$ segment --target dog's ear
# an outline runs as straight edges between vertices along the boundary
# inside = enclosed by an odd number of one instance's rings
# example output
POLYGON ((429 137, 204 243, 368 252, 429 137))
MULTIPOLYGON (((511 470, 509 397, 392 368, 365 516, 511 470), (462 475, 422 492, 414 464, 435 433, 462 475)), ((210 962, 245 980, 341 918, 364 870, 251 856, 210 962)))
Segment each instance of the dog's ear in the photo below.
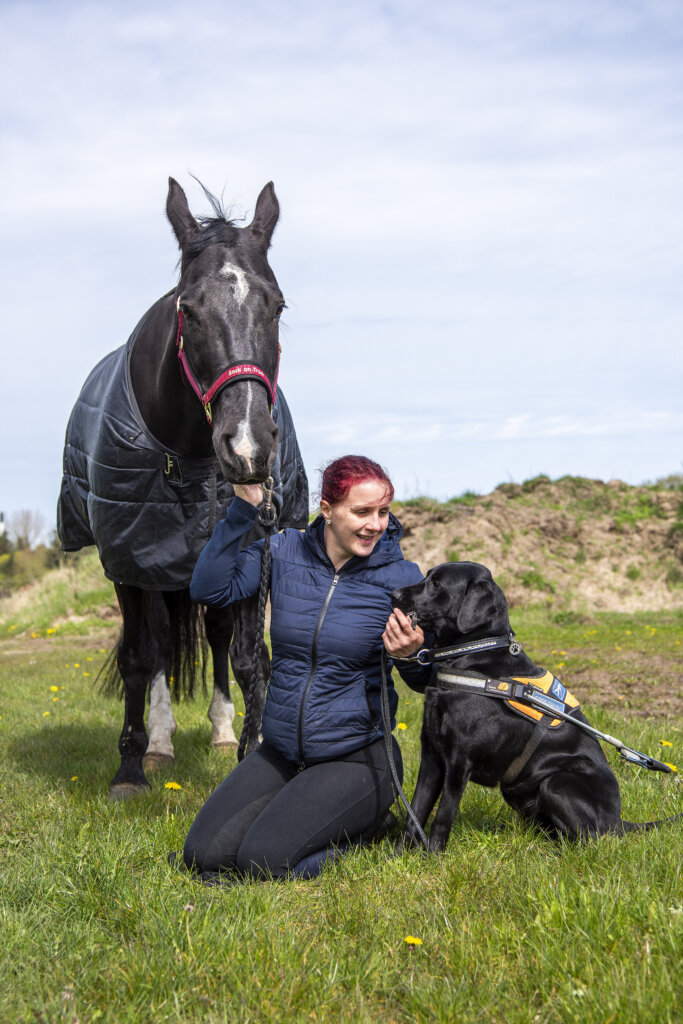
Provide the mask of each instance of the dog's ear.
POLYGON ((471 581, 468 587, 457 618, 457 627, 459 632, 464 635, 487 632, 495 632, 508 628, 507 604, 500 588, 490 578, 471 581))

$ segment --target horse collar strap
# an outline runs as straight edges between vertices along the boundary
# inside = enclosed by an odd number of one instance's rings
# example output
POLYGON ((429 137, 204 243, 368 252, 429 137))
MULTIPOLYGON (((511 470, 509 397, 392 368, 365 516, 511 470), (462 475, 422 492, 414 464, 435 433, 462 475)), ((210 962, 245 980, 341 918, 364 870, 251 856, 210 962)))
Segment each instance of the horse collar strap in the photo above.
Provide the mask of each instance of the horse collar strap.
POLYGON ((514 634, 510 632, 506 634, 438 648, 424 648, 409 657, 395 660, 408 661, 415 660, 424 666, 442 660, 499 648, 509 648, 510 653, 515 656, 522 652, 522 646, 514 638, 514 634))
POLYGON ((251 378, 259 380, 267 389, 269 395, 271 411, 274 404, 277 385, 278 370, 276 369, 275 379, 272 384, 264 371, 256 365, 251 363, 238 363, 227 368, 213 383, 206 392, 203 392, 195 374, 192 370, 183 344, 183 333, 184 315, 178 298, 176 305, 178 322, 176 342, 178 357, 186 377, 204 408, 208 423, 212 427, 212 415, 211 402, 223 387, 240 378, 251 378))

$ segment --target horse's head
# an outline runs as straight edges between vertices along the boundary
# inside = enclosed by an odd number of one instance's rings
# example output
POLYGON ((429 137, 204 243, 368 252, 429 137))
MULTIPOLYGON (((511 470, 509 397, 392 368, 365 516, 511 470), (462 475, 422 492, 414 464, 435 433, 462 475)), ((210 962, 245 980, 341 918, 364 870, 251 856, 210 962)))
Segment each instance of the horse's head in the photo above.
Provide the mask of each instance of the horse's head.
POLYGON ((212 430, 213 446, 226 479, 234 483, 264 480, 269 474, 277 452, 278 432, 271 415, 279 361, 278 322, 285 302, 266 256, 279 214, 279 205, 271 182, 260 192, 251 224, 239 229, 222 216, 197 222, 190 212, 183 189, 170 177, 166 211, 182 252, 180 280, 177 291, 179 353, 188 381, 203 403, 212 430))

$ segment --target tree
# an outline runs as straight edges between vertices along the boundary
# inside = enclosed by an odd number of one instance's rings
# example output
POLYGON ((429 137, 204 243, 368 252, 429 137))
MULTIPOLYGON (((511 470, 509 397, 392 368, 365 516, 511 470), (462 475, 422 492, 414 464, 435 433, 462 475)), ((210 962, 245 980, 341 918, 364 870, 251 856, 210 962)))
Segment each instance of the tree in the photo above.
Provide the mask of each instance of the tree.
POLYGON ((22 509, 10 514, 8 525, 9 536, 16 550, 25 550, 33 547, 42 540, 46 527, 45 519, 41 512, 34 510, 22 509))

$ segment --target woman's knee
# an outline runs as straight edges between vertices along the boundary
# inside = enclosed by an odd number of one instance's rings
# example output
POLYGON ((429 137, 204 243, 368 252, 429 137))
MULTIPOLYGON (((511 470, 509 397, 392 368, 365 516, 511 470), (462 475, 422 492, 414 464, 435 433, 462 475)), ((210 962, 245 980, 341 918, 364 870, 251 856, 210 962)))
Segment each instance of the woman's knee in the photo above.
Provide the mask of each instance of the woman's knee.
POLYGON ((260 878, 260 879, 285 877, 289 872, 289 865, 286 855, 272 844, 264 843, 261 837, 251 840, 248 834, 240 846, 236 858, 236 868, 238 872, 246 877, 260 878))

